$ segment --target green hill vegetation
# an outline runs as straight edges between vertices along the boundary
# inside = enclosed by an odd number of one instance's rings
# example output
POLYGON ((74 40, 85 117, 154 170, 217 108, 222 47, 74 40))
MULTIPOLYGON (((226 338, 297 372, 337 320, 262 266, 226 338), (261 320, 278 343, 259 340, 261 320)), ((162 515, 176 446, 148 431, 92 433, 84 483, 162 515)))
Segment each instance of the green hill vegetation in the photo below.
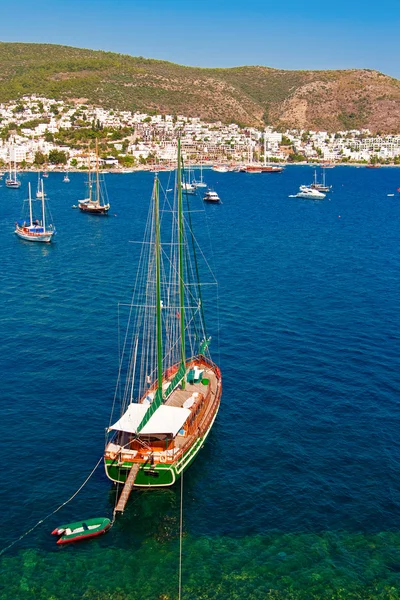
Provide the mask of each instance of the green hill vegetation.
POLYGON ((211 121, 235 122, 241 125, 288 127, 334 131, 342 129, 365 128, 384 133, 400 131, 400 82, 375 71, 367 70, 321 71, 285 71, 259 66, 224 69, 206 69, 182 66, 163 61, 50 44, 0 43, 0 102, 16 100, 25 95, 36 94, 51 98, 85 102, 110 108, 166 114, 181 114, 211 121))

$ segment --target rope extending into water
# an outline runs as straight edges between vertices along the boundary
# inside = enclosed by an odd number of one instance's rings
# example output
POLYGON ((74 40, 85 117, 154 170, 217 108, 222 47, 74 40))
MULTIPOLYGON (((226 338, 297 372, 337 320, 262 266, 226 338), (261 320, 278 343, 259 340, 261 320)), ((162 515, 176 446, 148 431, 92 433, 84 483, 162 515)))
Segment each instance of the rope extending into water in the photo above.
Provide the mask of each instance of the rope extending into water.
POLYGON ((180 502, 180 536, 179 559, 179 574, 178 595, 178 599, 181 600, 182 588, 182 552, 183 530, 183 475, 184 469, 182 469, 181 479, 180 502))
POLYGON ((41 524, 45 522, 49 518, 74 499, 86 484, 92 476, 103 459, 103 456, 101 456, 96 465, 88 476, 83 483, 68 500, 63 503, 50 513, 42 519, 38 521, 35 525, 28 530, 17 539, 12 542, 7 546, 0 551, 0 556, 24 538, 41 524))

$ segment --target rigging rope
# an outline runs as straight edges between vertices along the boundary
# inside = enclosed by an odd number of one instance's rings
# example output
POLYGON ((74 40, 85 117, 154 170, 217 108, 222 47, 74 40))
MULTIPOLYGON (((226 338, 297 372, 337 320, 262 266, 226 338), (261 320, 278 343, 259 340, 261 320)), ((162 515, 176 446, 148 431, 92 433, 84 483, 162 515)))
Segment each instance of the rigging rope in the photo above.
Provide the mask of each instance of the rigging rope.
POLYGON ((103 456, 101 456, 96 465, 89 475, 83 483, 68 500, 63 503, 45 517, 37 522, 36 524, 23 534, 17 539, 12 542, 7 546, 0 551, 0 556, 24 538, 41 524, 57 512, 63 507, 76 497, 92 476, 103 459, 103 456))

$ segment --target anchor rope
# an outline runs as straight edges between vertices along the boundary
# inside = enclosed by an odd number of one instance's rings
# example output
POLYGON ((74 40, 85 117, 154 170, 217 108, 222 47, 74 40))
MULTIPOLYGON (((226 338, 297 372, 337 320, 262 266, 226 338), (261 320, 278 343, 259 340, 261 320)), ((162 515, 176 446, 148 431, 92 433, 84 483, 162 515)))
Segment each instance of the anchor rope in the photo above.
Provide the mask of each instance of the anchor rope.
POLYGON ((181 600, 182 590, 182 553, 183 531, 183 476, 184 470, 182 469, 181 479, 180 502, 180 533, 179 556, 179 574, 178 595, 178 599, 181 600))
POLYGON ((49 518, 74 499, 86 484, 92 476, 98 467, 100 463, 103 459, 102 455, 93 469, 89 475, 81 485, 74 493, 71 497, 42 519, 41 519, 32 527, 23 534, 17 539, 12 542, 7 546, 0 551, 0 556, 24 538, 41 524, 45 522, 49 518))

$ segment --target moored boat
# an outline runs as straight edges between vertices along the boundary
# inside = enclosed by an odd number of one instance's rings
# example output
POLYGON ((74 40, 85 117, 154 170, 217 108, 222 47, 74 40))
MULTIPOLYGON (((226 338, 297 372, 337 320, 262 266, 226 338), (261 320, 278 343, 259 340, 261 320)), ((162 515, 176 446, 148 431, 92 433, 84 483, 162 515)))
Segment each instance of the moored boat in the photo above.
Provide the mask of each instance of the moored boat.
POLYGON ((46 216, 45 197, 42 180, 41 185, 42 196, 41 194, 41 219, 34 218, 32 205, 31 188, 30 183, 28 183, 28 193, 29 213, 29 217, 18 220, 15 225, 15 234, 23 240, 35 242, 50 243, 56 231, 53 225, 46 222, 46 216))
POLYGON ((258 165, 252 164, 254 165, 247 165, 244 170, 248 173, 280 173, 285 169, 281 166, 275 165, 258 165))
POLYGON ((17 176, 17 172, 16 163, 14 163, 14 169, 12 169, 11 164, 11 160, 10 162, 9 175, 5 181, 6 188, 7 187, 13 189, 17 189, 21 186, 21 182, 18 178, 17 176))
POLYGON ((99 517, 101 518, 93 518, 82 521, 62 525, 53 530, 51 534, 60 536, 57 542, 60 545, 79 541, 98 536, 107 532, 111 526, 111 522, 109 518, 99 517))
POLYGON ((331 191, 331 186, 327 186, 326 183, 326 177, 324 169, 323 171, 322 178, 322 182, 318 182, 317 179, 317 171, 318 170, 314 169, 314 178, 313 182, 309 187, 318 191, 327 193, 331 191))
POLYGON ((78 207, 83 212, 96 215, 107 215, 111 206, 107 200, 106 202, 107 193, 104 178, 100 178, 99 171, 98 148, 98 144, 96 139, 96 162, 95 177, 94 182, 92 179, 90 165, 90 150, 89 148, 88 167, 88 198, 78 201, 78 207))
POLYGON ((289 197, 301 198, 319 200, 325 198, 326 194, 307 186, 300 186, 300 189, 298 193, 294 195, 290 195, 289 197))
POLYGON ((205 326, 201 284, 197 278, 203 258, 196 251, 197 245, 191 223, 184 215, 183 206, 184 199, 190 213, 190 196, 184 196, 182 189, 180 143, 178 139, 178 165, 175 192, 168 211, 164 207, 160 217, 159 182, 156 176, 154 181, 152 199, 140 261, 137 282, 133 295, 125 348, 119 370, 124 380, 121 409, 116 417, 111 418, 104 455, 105 473, 114 482, 125 484, 114 512, 123 512, 132 488, 153 488, 173 485, 195 459, 208 436, 218 412, 222 387, 221 372, 211 358, 205 326))
POLYGON ((220 199, 218 195, 215 191, 209 189, 206 193, 203 198, 203 201, 208 202, 215 203, 219 203, 220 201, 220 199))

